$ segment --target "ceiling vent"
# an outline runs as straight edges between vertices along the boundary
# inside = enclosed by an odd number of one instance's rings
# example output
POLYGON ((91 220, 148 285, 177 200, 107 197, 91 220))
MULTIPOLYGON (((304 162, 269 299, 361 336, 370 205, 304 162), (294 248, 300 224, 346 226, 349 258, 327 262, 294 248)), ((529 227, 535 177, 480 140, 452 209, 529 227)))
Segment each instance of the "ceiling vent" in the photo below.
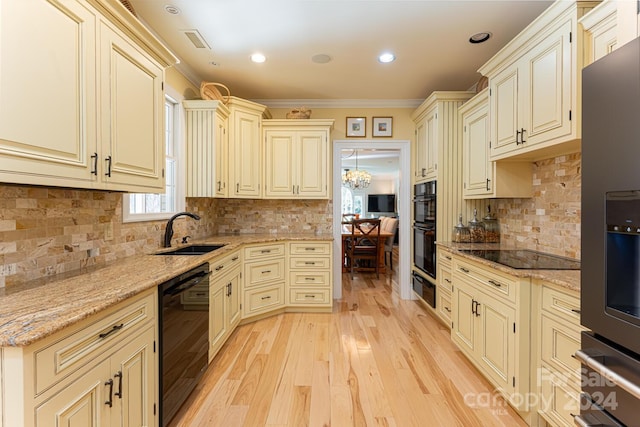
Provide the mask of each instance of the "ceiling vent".
POLYGON ((185 30, 183 32, 196 48, 201 49, 207 48, 208 49, 212 49, 209 45, 204 39, 198 30, 185 30))

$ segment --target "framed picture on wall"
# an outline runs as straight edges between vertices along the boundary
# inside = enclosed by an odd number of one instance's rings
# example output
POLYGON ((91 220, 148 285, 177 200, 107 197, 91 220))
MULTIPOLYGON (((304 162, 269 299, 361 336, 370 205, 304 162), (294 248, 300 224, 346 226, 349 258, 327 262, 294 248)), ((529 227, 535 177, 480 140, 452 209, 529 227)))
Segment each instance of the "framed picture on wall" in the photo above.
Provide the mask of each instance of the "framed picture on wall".
POLYGON ((392 123, 393 117, 373 117, 373 137, 392 137, 392 123))
POLYGON ((366 137, 366 117, 346 117, 346 137, 366 137))

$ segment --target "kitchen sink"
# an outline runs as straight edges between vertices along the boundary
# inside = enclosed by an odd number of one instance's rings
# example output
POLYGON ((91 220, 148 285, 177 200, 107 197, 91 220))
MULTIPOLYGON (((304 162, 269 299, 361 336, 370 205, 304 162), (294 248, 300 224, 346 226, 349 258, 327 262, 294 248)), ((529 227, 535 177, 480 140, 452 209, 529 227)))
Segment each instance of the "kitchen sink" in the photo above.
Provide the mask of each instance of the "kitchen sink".
POLYGON ((206 254, 221 248, 226 245, 222 244, 213 244, 209 245, 205 244, 206 245, 191 245, 164 252, 159 252, 154 255, 201 255, 206 254))

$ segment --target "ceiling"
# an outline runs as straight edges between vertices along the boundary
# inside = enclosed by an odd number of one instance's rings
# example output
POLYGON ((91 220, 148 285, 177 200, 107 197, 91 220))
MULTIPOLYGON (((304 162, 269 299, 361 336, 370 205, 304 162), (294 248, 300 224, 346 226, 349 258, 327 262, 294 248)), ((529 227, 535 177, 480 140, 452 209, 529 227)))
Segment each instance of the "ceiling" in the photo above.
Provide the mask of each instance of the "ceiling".
POLYGON ((470 90, 480 77, 476 70, 553 2, 549 1, 504 0, 500 1, 330 0, 129 0, 137 15, 180 59, 179 70, 197 86, 203 80, 225 83, 234 96, 260 101, 271 107, 300 105, 299 100, 308 100, 304 105, 312 106, 376 100, 379 106, 416 106, 434 90, 470 90), (483 44, 469 44, 469 36, 479 32, 490 32, 493 36, 483 44), (384 51, 392 51, 397 59, 388 65, 377 62, 377 56, 384 51), (185 32, 199 33, 206 47, 196 48, 185 32), (266 63, 255 64, 248 57, 256 51, 266 55, 266 63), (313 62, 313 55, 327 55, 331 61, 324 63, 313 62), (166 8, 179 12, 172 15, 166 8))
POLYGON ((365 170, 378 179, 397 179, 399 176, 399 164, 400 150, 374 149, 346 149, 341 151, 341 169, 354 169, 365 170), (356 165, 356 150, 357 152, 357 168, 356 165))

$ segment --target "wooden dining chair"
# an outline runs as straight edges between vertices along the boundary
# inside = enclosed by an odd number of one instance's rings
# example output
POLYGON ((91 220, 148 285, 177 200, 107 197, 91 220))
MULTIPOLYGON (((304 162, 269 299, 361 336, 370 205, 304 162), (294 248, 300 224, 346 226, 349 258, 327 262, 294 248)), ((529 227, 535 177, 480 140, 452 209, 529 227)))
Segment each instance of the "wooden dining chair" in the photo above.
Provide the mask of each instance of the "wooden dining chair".
POLYGON ((356 214, 352 213, 343 213, 342 216, 342 224, 351 224, 354 219, 356 219, 356 214))
POLYGON ((379 278, 379 269, 380 247, 379 243, 381 221, 378 219, 366 218, 368 219, 354 219, 352 222, 351 236, 347 239, 345 253, 347 260, 347 264, 350 268, 351 278, 354 279, 354 270, 358 264, 358 268, 362 270, 366 269, 376 272, 377 278, 379 278), (359 264, 358 261, 368 261, 368 267, 359 264))

